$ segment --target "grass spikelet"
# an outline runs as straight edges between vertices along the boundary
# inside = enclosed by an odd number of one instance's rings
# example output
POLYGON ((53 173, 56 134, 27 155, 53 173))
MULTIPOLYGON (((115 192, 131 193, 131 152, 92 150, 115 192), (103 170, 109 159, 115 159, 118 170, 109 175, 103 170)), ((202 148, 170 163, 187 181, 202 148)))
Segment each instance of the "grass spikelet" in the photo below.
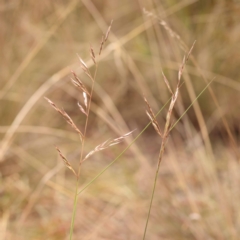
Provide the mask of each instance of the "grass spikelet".
POLYGON ((88 70, 88 68, 86 64, 82 59, 80 56, 79 58, 81 65, 82 69, 86 71, 88 70))
POLYGON ((105 43, 107 40, 112 26, 113 20, 111 20, 111 22, 106 33, 104 40, 105 43))
POLYGON ((91 45, 90 46, 90 54, 91 58, 93 61, 96 66, 96 63, 95 54, 93 49, 91 45))
POLYGON ((99 56, 100 56, 104 45, 107 40, 112 26, 113 20, 111 20, 111 22, 109 26, 105 35, 106 36, 102 36, 102 39, 100 45, 99 52, 99 56))
POLYGON ((57 146, 55 147, 63 161, 67 168, 68 168, 73 172, 76 177, 77 177, 77 175, 75 171, 72 167, 70 163, 67 159, 65 156, 64 158, 64 156, 58 147, 57 146))
POLYGON ((102 36, 102 39, 100 45, 99 52, 99 56, 100 56, 103 48, 104 42, 104 36, 102 36))
POLYGON ((85 110, 78 101, 78 106, 81 112, 85 114, 87 116, 88 116, 87 112, 85 110))
POLYGON ((83 92, 84 104, 87 109, 88 103, 87 96, 86 92, 83 92))
POLYGON ((77 54, 78 57, 80 62, 80 65, 82 69, 89 78, 93 81, 92 75, 91 74, 88 68, 88 67, 81 57, 77 54))

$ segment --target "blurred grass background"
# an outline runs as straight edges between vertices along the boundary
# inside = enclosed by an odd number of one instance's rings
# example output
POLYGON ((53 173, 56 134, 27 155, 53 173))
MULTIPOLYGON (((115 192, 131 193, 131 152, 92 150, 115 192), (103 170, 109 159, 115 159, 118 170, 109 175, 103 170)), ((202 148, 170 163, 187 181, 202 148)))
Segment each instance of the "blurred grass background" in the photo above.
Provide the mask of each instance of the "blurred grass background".
MULTIPOLYGON (((185 51, 197 40, 194 50, 183 75, 184 83, 175 109, 173 122, 178 119, 208 82, 214 78, 213 82, 172 131, 161 169, 148 230, 147 239, 210 239, 237 239, 240 233, 239 188, 240 181, 239 170, 239 97, 240 85, 239 78, 240 0, 213 0, 209 1, 183 0, 93 1, 87 0, 57 1, 1 0, 0 5, 0 36, 1 66, 0 115, 1 156, 0 193, 1 239, 67 239, 71 219, 75 181, 69 170, 64 167, 53 146, 58 145, 74 166, 78 164, 80 145, 77 136, 61 117, 49 107, 43 97, 47 96, 68 113, 81 128, 85 120, 75 104, 83 99, 70 82, 71 70, 75 71, 88 86, 88 79, 82 74, 76 52, 92 67, 89 51, 90 43, 97 53, 102 36, 112 19, 114 20, 109 40, 103 51, 94 94, 86 147, 86 153, 108 138, 113 138, 136 128, 135 137, 148 123, 142 96, 144 92, 156 113, 170 97, 161 75, 161 67, 173 86, 176 82, 177 72, 185 51)), ((141 239, 147 214, 160 142, 153 128, 149 127, 135 144, 108 171, 80 195, 75 226, 75 239, 141 239)), ((126 145, 122 144, 95 155, 83 165, 81 188, 116 157, 126 145)), ((163 126, 167 108, 157 117, 163 126)))

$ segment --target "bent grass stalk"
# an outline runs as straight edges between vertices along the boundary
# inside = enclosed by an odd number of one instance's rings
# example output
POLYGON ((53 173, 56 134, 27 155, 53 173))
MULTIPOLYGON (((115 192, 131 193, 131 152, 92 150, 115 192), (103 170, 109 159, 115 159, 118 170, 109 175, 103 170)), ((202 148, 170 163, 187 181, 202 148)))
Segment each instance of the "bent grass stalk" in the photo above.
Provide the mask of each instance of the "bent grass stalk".
POLYGON ((162 71, 162 73, 164 81, 167 86, 168 89, 172 96, 168 111, 167 113, 165 127, 164 126, 164 131, 162 132, 153 112, 146 98, 144 97, 145 103, 146 101, 147 108, 146 112, 151 121, 153 126, 158 134, 162 140, 160 148, 157 166, 154 180, 152 192, 150 200, 150 203, 147 216, 145 227, 143 235, 143 240, 145 239, 147 231, 148 224, 152 207, 153 200, 155 192, 158 175, 160 167, 164 153, 167 142, 168 137, 172 128, 170 125, 170 123, 172 112, 178 97, 180 87, 181 79, 185 65, 188 60, 191 53, 195 44, 195 42, 194 42, 188 53, 183 59, 182 63, 180 66, 178 73, 177 82, 177 86, 174 92, 173 90, 172 90, 168 80, 164 74, 162 71))

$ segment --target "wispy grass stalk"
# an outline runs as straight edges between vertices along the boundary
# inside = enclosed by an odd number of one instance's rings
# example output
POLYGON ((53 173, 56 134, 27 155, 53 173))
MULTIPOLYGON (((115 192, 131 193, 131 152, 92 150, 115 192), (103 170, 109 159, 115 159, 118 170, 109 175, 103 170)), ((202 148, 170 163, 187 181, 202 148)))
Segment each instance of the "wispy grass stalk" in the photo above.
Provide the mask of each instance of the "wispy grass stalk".
POLYGON ((157 166, 152 190, 148 212, 144 231, 143 236, 143 240, 145 239, 147 231, 148 224, 152 207, 153 200, 155 192, 157 180, 161 162, 162 162, 163 157, 168 137, 172 128, 170 124, 171 117, 173 109, 178 97, 181 81, 181 79, 186 62, 187 62, 193 48, 195 44, 195 41, 194 43, 186 56, 184 56, 182 64, 180 66, 178 73, 177 82, 177 86, 175 91, 172 90, 168 80, 162 71, 163 78, 171 95, 172 95, 171 100, 167 114, 166 119, 164 130, 163 132, 162 132, 158 123, 156 119, 156 117, 151 108, 150 105, 145 97, 144 98, 145 101, 147 106, 147 110, 146 112, 151 121, 153 126, 155 129, 157 133, 161 138, 162 140, 159 153, 157 166))
MULTIPOLYGON (((91 103, 94 87, 94 85, 97 73, 98 66, 98 62, 97 64, 95 58, 92 48, 91 49, 91 54, 92 56, 93 54, 94 58, 92 58, 95 64, 95 70, 94 75, 92 79, 91 78, 92 82, 91 90, 89 98, 89 104, 85 103, 86 106, 87 104, 86 118, 83 136, 81 148, 80 157, 79 163, 77 176, 77 180, 74 198, 74 203, 72 217, 71 222, 70 233, 69 235, 71 240, 73 235, 74 226, 76 214, 78 197, 78 189, 80 182, 80 176, 83 159, 83 154, 87 129, 89 117, 90 107, 91 107, 91 103)), ((86 103, 86 100, 85 101, 86 103)))

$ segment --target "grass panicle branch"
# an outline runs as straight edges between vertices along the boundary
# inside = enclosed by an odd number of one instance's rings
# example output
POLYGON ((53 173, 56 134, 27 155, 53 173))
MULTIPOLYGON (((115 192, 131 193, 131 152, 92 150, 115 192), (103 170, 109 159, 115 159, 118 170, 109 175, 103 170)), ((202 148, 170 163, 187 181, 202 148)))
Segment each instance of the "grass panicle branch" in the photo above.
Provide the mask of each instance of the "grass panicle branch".
POLYGON ((92 155, 97 152, 101 151, 117 144, 121 143, 124 139, 125 138, 129 136, 133 131, 132 131, 128 133, 123 135, 122 136, 112 140, 107 140, 101 144, 95 147, 95 149, 89 152, 82 161, 82 162, 86 160, 92 155))
POLYGON ((73 70, 72 69, 72 73, 74 77, 74 79, 71 79, 73 84, 77 87, 79 88, 89 96, 90 96, 90 95, 87 89, 83 83, 73 70))
POLYGON ((79 134, 81 141, 83 137, 83 134, 76 125, 71 118, 65 111, 58 108, 54 102, 53 102, 49 99, 45 97, 45 98, 50 105, 59 113, 63 116, 62 117, 66 120, 66 122, 79 134))

